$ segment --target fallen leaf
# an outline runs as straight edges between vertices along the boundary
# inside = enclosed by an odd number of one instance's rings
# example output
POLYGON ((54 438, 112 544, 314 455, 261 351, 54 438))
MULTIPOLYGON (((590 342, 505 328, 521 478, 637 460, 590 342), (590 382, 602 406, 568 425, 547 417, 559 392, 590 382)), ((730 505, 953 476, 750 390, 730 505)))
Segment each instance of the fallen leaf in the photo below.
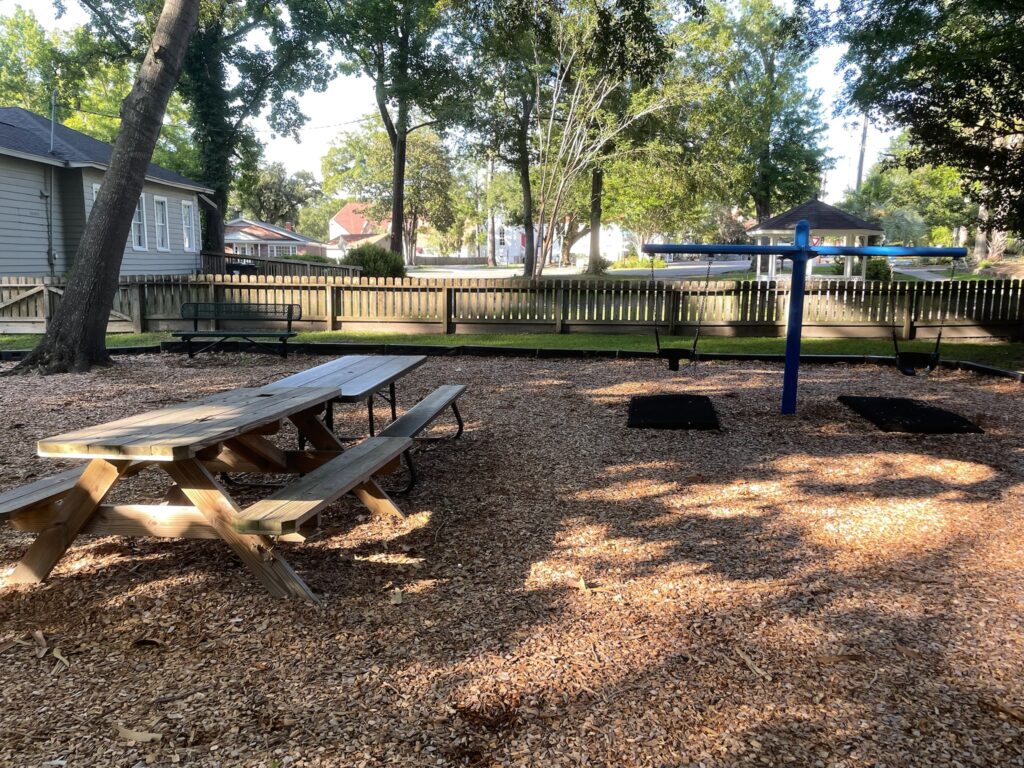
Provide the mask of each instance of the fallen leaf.
POLYGON ((151 637, 140 637, 133 641, 133 646, 137 648, 162 647, 166 644, 162 641, 151 637))
POLYGON ((745 663, 750 670, 755 674, 763 678, 768 682, 772 682, 772 676, 767 672, 763 670, 741 649, 737 648, 736 653, 745 663))
POLYGON ((37 647, 36 650, 36 654, 38 658, 43 658, 48 648, 45 638, 42 632, 38 630, 32 630, 31 635, 37 647))
POLYGON ((70 663, 63 653, 59 647, 54 647, 52 651, 52 655, 61 663, 67 668, 70 668, 70 663))
POLYGON ((147 743, 162 740, 162 734, 135 730, 124 727, 119 724, 115 724, 115 728, 121 738, 138 743, 147 743))
POLYGON ((401 589, 396 589, 391 592, 390 597, 390 603, 393 605, 398 605, 402 604, 403 600, 403 593, 401 589))

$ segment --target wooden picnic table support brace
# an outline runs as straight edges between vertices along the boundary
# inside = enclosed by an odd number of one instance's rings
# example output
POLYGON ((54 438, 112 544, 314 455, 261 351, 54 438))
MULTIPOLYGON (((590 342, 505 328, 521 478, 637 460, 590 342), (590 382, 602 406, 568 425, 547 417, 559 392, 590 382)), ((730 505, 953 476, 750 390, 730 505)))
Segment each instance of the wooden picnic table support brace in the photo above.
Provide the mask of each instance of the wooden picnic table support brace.
POLYGON ((6 582, 22 584, 38 583, 46 579, 83 527, 99 506, 110 489, 131 465, 131 461, 109 461, 105 459, 95 459, 90 462, 74 487, 56 506, 51 522, 32 543, 12 574, 8 578, 6 582))
POLYGON ((178 485, 184 494, 203 515, 219 535, 274 596, 283 598, 298 597, 314 603, 319 602, 314 594, 276 549, 273 541, 266 537, 238 533, 232 526, 232 520, 241 511, 208 470, 196 458, 160 464, 178 485))
POLYGON ((295 425, 302 437, 309 441, 317 450, 340 451, 344 450, 344 444, 317 416, 314 411, 304 411, 289 416, 289 420, 295 425))

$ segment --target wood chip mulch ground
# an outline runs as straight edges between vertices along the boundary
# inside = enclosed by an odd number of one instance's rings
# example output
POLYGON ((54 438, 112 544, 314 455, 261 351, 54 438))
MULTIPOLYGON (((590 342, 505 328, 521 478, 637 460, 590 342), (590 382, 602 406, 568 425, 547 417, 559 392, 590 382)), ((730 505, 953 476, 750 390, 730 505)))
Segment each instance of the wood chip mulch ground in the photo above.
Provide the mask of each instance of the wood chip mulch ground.
MULTIPOLYGON (((804 367, 799 417, 777 416, 781 368, 767 364, 708 364, 673 375, 654 361, 523 360, 435 357, 399 384, 400 406, 407 407, 441 383, 466 383, 464 439, 426 444, 418 452, 421 485, 400 502, 407 520, 370 519, 354 501, 333 508, 318 539, 288 547, 288 559, 323 598, 323 607, 277 601, 217 541, 81 538, 44 586, 0 586, 0 765, 7 766, 871 766, 1024 766, 1024 387, 951 371, 916 380, 868 365, 804 367), (835 402, 839 394, 911 396, 955 411, 979 423, 985 435, 921 436, 881 433, 835 402), (722 432, 663 432, 624 427, 631 395, 662 392, 707 394, 719 410, 722 432)), ((265 383, 324 359, 211 354, 194 360, 167 355, 120 359, 115 367, 86 375, 0 378, 0 487, 6 489, 69 465, 33 454, 38 438, 230 388, 265 383)), ((30 537, 0 528, 0 577, 15 565, 30 537)), ((131 496, 159 499, 164 485, 158 471, 132 478, 131 496)), ((341 430, 365 430, 365 409, 352 406, 339 420, 341 430)))

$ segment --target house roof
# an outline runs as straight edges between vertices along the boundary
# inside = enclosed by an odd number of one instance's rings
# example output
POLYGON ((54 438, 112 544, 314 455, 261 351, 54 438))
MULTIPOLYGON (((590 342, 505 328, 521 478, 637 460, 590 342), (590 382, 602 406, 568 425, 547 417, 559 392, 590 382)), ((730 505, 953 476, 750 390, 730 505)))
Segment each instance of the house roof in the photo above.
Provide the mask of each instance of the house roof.
POLYGON ((225 223, 225 242, 291 242, 303 244, 313 243, 320 244, 316 239, 288 229, 257 220, 239 217, 225 223))
MULTIPOLYGON (((53 131, 53 152, 50 151, 51 120, 19 107, 0 107, 0 153, 67 167, 93 166, 105 170, 109 164, 113 149, 111 145, 57 123, 53 131)), ((149 180, 204 192, 213 192, 208 186, 150 162, 145 176, 149 180)))
POLYGON ((348 202, 334 215, 333 221, 340 225, 349 235, 355 235, 370 234, 386 228, 387 220, 376 222, 366 217, 364 213, 369 204, 364 202, 348 202))
POLYGON ((883 230, 876 224, 860 218, 816 199, 812 199, 785 212, 762 222, 755 224, 746 231, 750 234, 779 231, 792 231, 800 220, 805 219, 809 222, 812 231, 838 231, 847 232, 853 230, 867 231, 883 235, 883 230))

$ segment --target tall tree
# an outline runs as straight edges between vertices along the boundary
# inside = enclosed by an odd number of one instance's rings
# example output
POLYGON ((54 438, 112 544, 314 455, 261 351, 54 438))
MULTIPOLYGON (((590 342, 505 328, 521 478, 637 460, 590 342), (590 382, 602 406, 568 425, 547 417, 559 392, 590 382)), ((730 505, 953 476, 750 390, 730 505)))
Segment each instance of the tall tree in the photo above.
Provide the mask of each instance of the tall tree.
POLYGON ((840 39, 849 46, 845 57, 848 100, 854 109, 883 117, 908 129, 912 150, 901 159, 909 167, 946 164, 961 173, 965 193, 987 210, 987 225, 1024 231, 1024 93, 1024 48, 1021 44, 1021 31, 1024 27, 1024 3, 1012 0, 842 0, 837 29, 840 39))
POLYGON ((306 0, 292 10, 305 28, 321 28, 326 39, 343 59, 345 71, 363 73, 373 82, 377 106, 392 152, 390 250, 402 254, 403 232, 409 228, 405 221, 405 189, 409 139, 411 133, 421 127, 443 121, 446 111, 457 102, 461 82, 453 63, 454 51, 450 40, 444 40, 454 7, 436 0, 353 0, 346 2, 331 0, 306 0))
POLYGON ((771 0, 740 0, 736 14, 724 6, 716 6, 713 12, 719 24, 729 37, 730 45, 722 54, 728 58, 727 73, 729 87, 716 111, 721 121, 721 134, 736 137, 741 153, 751 160, 743 183, 758 220, 763 221, 781 209, 805 201, 818 192, 822 173, 830 164, 822 140, 825 129, 820 113, 821 93, 809 88, 806 73, 813 59, 814 47, 811 31, 802 15, 785 12, 771 0))
MULTIPOLYGON (((453 162, 439 135, 427 127, 409 136, 406 179, 403 186, 405 199, 402 235, 407 264, 415 264, 418 231, 421 224, 428 223, 436 230, 446 232, 456 223, 456 210, 454 201, 455 173, 453 162)), ((346 134, 328 150, 322 161, 325 192, 367 201, 367 216, 384 221, 393 211, 393 156, 389 135, 378 122, 346 134)))
MULTIPOLYGON (((223 217, 239 160, 256 144, 256 137, 248 121, 266 111, 271 127, 282 136, 295 135, 306 119, 299 109, 297 94, 326 87, 329 71, 327 57, 317 44, 320 29, 296 23, 297 6, 306 4, 301 0, 200 0, 201 10, 198 26, 187 51, 179 89, 189 106, 194 138, 199 157, 199 175, 214 191, 215 210, 206 210, 203 225, 204 248, 223 251, 223 217)), ((90 26, 104 56, 111 60, 133 58, 150 29, 155 0, 106 0, 102 3, 87 2, 91 15, 90 26)))
POLYGON ((105 345, 106 326, 117 288, 121 262, 133 215, 144 184, 145 174, 158 139, 167 103, 179 77, 186 48, 197 21, 199 0, 165 0, 150 43, 131 90, 121 107, 121 126, 106 174, 78 247, 63 298, 42 340, 18 367, 20 371, 37 370, 49 373, 87 370, 95 364, 110 364, 105 345))
POLYGON ((298 220, 300 211, 308 202, 318 198, 321 194, 320 185, 312 174, 307 171, 300 171, 290 175, 283 164, 278 162, 255 168, 242 174, 232 198, 233 202, 240 206, 243 212, 259 220, 278 225, 295 224, 298 220))

